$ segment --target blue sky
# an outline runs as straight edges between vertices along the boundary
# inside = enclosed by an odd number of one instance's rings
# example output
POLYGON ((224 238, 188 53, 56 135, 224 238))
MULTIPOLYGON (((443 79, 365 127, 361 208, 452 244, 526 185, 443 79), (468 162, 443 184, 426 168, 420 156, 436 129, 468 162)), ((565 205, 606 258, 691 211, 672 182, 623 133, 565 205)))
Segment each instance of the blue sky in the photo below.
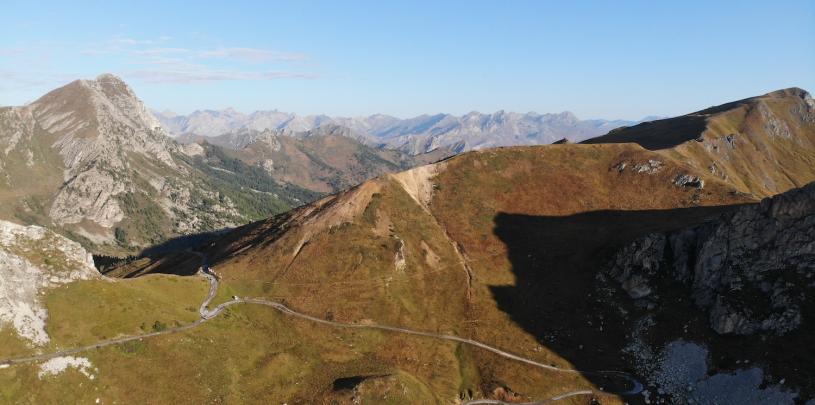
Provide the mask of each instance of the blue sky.
POLYGON ((58 85, 108 72, 122 76, 150 107, 185 113, 198 109, 234 107, 239 110, 276 109, 304 114, 357 115, 384 113, 405 117, 426 113, 492 112, 497 110, 551 112, 572 111, 580 117, 637 119, 647 115, 675 115, 793 85, 815 92, 815 1, 663 2, 579 1, 343 2, 123 2, 10 2, 5 3, 0 18, 0 105, 16 105, 31 101, 58 85))

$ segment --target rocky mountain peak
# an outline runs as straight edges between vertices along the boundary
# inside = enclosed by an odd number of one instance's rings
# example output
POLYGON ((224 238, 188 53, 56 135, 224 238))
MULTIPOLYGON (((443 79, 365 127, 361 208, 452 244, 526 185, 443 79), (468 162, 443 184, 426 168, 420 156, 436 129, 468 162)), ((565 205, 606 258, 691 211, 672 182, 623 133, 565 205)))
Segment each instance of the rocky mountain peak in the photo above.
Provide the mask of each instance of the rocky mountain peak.
POLYGON ((115 168, 124 168, 122 153, 133 152, 158 160, 171 167, 175 167, 169 152, 175 147, 164 135, 160 122, 154 117, 126 83, 112 74, 102 74, 94 80, 78 80, 50 92, 31 105, 36 119, 42 128, 56 137, 54 145, 63 157, 67 170, 64 178, 74 177, 76 168, 83 167, 86 162, 100 160, 115 168))
MULTIPOLYGON (((126 211, 121 199, 143 188, 137 184, 151 183, 158 187, 165 182, 156 172, 176 171, 182 176, 186 171, 174 157, 180 153, 179 146, 166 136, 159 123, 133 91, 123 80, 111 74, 103 74, 92 80, 76 80, 48 93, 29 105, 12 109, 18 114, 9 114, 11 133, 5 155, 22 156, 27 167, 48 167, 47 177, 38 180, 60 185, 58 190, 48 198, 49 206, 41 208, 54 224, 61 226, 92 222, 97 226, 110 229, 125 218, 126 211)), ((20 188, 27 179, 19 175, 6 177, 9 187, 20 188)), ((76 230, 93 241, 99 233, 98 229, 93 232, 76 230)))
POLYGON ((305 132, 301 136, 305 137, 314 136, 344 136, 349 137, 351 136, 351 132, 349 128, 340 125, 332 124, 326 124, 318 127, 310 131, 305 132))
POLYGON ((120 78, 111 74, 102 74, 93 81, 83 81, 84 84, 94 90, 93 95, 103 108, 111 106, 115 109, 108 109, 107 112, 116 114, 118 118, 124 118, 130 121, 129 124, 141 127, 150 130, 155 130, 162 127, 160 123, 148 110, 132 89, 120 78))
POLYGON ((104 73, 97 76, 95 80, 91 81, 84 81, 87 83, 95 82, 100 86, 107 92, 121 92, 131 96, 136 97, 132 90, 122 79, 115 75, 108 73, 104 73))
POLYGON ((413 154, 425 153, 440 147, 454 148, 464 144, 466 149, 477 149, 494 146, 550 143, 558 139, 567 138, 576 141, 603 134, 610 129, 637 123, 632 121, 580 120, 570 112, 556 114, 520 113, 502 110, 491 113, 472 111, 461 116, 449 114, 426 114, 404 119, 382 114, 360 117, 331 117, 323 115, 312 115, 304 116, 276 111, 257 111, 247 115, 227 110, 196 112, 186 116, 157 115, 166 128, 175 135, 198 135, 212 137, 238 134, 247 129, 258 131, 266 129, 289 129, 294 133, 305 132, 330 123, 350 128, 350 136, 372 146, 385 146, 413 154))
POLYGON ((96 128, 113 126, 118 124, 141 130, 155 131, 162 127, 160 122, 152 115, 130 87, 121 79, 111 74, 102 74, 94 80, 77 80, 50 92, 30 105, 37 119, 42 122, 46 131, 68 136, 88 137, 94 135, 105 135, 112 131, 95 132, 96 128))
POLYGON ((766 95, 767 96, 776 98, 791 97, 797 97, 803 99, 812 99, 810 93, 803 89, 798 87, 792 87, 790 88, 782 89, 771 92, 766 95))
POLYGON ((556 115, 557 118, 564 121, 571 122, 575 122, 579 121, 578 117, 573 113, 570 111, 564 111, 556 115))

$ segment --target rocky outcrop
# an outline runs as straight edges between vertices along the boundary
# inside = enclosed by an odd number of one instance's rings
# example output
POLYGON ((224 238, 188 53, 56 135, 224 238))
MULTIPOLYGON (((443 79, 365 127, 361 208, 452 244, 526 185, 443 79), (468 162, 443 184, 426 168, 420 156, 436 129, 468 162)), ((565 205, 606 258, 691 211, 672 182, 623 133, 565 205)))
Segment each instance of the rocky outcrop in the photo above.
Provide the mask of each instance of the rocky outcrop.
POLYGON ((627 160, 618 163, 612 168, 621 173, 628 169, 638 174, 647 174, 651 175, 660 172, 664 166, 664 162, 652 159, 647 159, 649 160, 640 162, 627 160))
POLYGON ((9 325, 21 336, 35 345, 48 344, 49 338, 45 328, 47 312, 41 301, 41 294, 43 290, 78 280, 84 280, 100 277, 94 266, 92 257, 79 244, 38 226, 23 226, 0 220, 0 327, 9 325))
MULTIPOLYGON (((14 207, 6 212, 25 212, 11 219, 64 229, 97 245, 123 245, 128 249, 136 249, 175 235, 227 227, 250 220, 235 207, 234 200, 220 193, 211 176, 194 164, 205 152, 200 145, 182 147, 167 136, 160 124, 125 82, 113 75, 103 74, 93 80, 78 80, 52 91, 27 106, 0 108, 0 204, 14 207), (127 229, 127 241, 115 238, 115 228, 127 229)), ((240 189, 236 191, 250 196, 244 200, 254 201, 253 191, 240 189)))
POLYGON ((674 184, 681 187, 685 187, 701 189, 704 188, 704 181, 698 177, 687 174, 681 174, 674 179, 674 184))
POLYGON ((682 282, 689 287, 695 304, 707 311, 711 328, 720 334, 736 334, 745 335, 760 332, 783 334, 796 329, 802 322, 802 309, 815 286, 815 183, 765 200, 759 204, 744 206, 713 221, 696 227, 667 233, 656 233, 640 239, 620 250, 613 259, 609 272, 633 299, 658 300, 660 281, 670 280, 682 282))
POLYGON ((183 172, 172 156, 180 152, 178 145, 166 139, 160 124, 148 111, 129 86, 114 75, 104 74, 93 80, 79 80, 51 92, 29 106, 38 126, 56 138, 53 146, 63 158, 64 172, 64 184, 57 193, 48 215, 59 225, 73 224, 88 220, 104 228, 110 228, 123 219, 123 208, 118 197, 137 188, 130 155, 137 155, 149 162, 183 172))
POLYGON ((117 180, 114 174, 93 167, 79 173, 64 185, 53 201, 49 215, 58 225, 75 224, 87 219, 105 228, 110 228, 123 219, 124 214, 116 196, 132 188, 125 183, 117 180))

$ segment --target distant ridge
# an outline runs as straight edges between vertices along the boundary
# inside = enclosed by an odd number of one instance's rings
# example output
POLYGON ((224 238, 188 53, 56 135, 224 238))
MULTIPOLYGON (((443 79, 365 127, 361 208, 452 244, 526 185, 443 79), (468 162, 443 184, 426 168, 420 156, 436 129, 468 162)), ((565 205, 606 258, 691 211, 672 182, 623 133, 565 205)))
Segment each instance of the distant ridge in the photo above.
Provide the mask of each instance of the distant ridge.
POLYGON ((197 136, 213 137, 267 130, 287 130, 293 133, 307 131, 326 125, 335 125, 348 127, 350 135, 370 145, 399 149, 411 154, 425 153, 438 148, 459 145, 461 151, 500 146, 547 144, 566 137, 573 142, 604 134, 610 130, 622 126, 634 125, 642 121, 606 120, 579 120, 571 111, 554 114, 520 113, 501 111, 489 114, 471 112, 462 116, 446 114, 422 115, 406 119, 380 114, 354 118, 319 115, 302 116, 278 111, 257 111, 246 115, 232 109, 196 111, 186 116, 153 112, 169 132, 184 139, 197 136))
POLYGON ((670 150, 671 154, 706 170, 711 174, 734 185, 741 191, 759 196, 773 195, 794 187, 801 187, 815 176, 815 157, 811 152, 815 147, 815 101, 807 91, 799 88, 789 88, 716 106, 682 116, 643 123, 635 126, 616 129, 603 136, 586 140, 584 144, 619 143, 635 143, 649 150, 670 150))

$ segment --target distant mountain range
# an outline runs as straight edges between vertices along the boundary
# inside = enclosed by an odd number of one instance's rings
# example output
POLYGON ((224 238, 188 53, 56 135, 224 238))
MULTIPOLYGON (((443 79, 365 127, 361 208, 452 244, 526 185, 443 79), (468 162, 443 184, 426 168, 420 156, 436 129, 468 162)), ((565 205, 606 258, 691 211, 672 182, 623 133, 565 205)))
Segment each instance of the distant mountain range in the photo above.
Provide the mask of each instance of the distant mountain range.
POLYGON ((402 150, 411 154, 425 153, 441 147, 456 148, 456 152, 500 146, 547 144, 563 139, 575 142, 602 135, 613 129, 655 119, 657 117, 648 117, 640 121, 610 120, 579 120, 571 111, 556 114, 520 113, 500 111, 489 114, 474 112, 461 116, 446 114, 422 115, 412 118, 402 119, 387 115, 378 114, 365 117, 332 117, 325 115, 311 115, 305 116, 277 111, 257 111, 250 114, 244 114, 231 109, 196 111, 188 115, 177 115, 171 112, 153 112, 168 132, 176 136, 187 135, 182 141, 194 136, 214 137, 223 136, 229 137, 267 130, 287 130, 293 133, 311 130, 324 125, 334 125, 348 127, 350 135, 370 145, 402 150))

